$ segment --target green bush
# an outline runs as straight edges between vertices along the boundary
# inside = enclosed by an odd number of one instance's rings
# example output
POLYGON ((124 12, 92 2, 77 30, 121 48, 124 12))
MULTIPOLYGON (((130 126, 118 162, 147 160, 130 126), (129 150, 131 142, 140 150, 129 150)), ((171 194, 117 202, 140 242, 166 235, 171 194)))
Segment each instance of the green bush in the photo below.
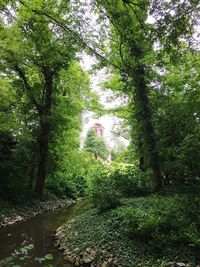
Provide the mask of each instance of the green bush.
POLYGON ((71 181, 73 184, 73 191, 75 196, 77 197, 81 197, 85 196, 87 186, 86 175, 78 175, 74 174, 71 179, 71 181))
POLYGON ((194 203, 187 199, 179 197, 163 197, 153 196, 146 200, 142 200, 138 205, 133 205, 121 208, 116 211, 121 220, 122 229, 129 238, 133 239, 137 238, 142 241, 149 244, 150 247, 159 253, 165 248, 180 245, 185 245, 193 248, 200 249, 200 235, 199 231, 200 227, 199 218, 200 220, 199 199, 194 203), (193 211, 189 207, 193 206, 193 211))
POLYGON ((98 208, 101 211, 105 211, 114 208, 118 206, 120 202, 120 196, 119 190, 117 190, 115 186, 114 181, 110 175, 109 170, 103 170, 97 171, 90 181, 89 187, 89 191, 90 197, 94 206, 98 208))
POLYGON ((92 201, 95 207, 102 211, 108 210, 117 207, 120 203, 120 198, 129 196, 146 194, 152 191, 153 185, 150 174, 148 173, 142 173, 139 169, 132 166, 126 166, 122 166, 113 168, 114 167, 108 167, 102 166, 98 169, 94 171, 89 182, 89 193, 92 201))
POLYGON ((56 176, 49 176, 46 183, 46 188, 52 191, 55 195, 60 196, 65 195, 69 197, 75 198, 84 196, 85 194, 87 184, 86 183, 86 179, 84 175, 77 175, 75 174, 70 177, 63 177, 63 175, 59 176, 58 172, 56 176))
POLYGON ((149 193, 153 191, 153 182, 152 177, 150 172, 143 172, 138 168, 134 166, 129 166, 123 165, 120 167, 114 168, 114 169, 111 174, 111 178, 116 188, 118 189, 122 196, 127 197, 137 195, 141 195, 149 193))

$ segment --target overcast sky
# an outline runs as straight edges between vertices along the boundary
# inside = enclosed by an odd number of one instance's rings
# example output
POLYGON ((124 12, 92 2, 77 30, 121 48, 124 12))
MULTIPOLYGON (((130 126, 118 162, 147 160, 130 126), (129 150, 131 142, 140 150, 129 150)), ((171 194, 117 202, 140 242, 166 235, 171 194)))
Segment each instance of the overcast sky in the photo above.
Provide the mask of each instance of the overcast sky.
MULTIPOLYGON (((112 133, 114 126, 119 124, 119 119, 115 116, 107 115, 97 118, 95 118, 95 114, 91 112, 85 112, 83 115, 83 130, 81 135, 82 143, 85 138, 87 133, 87 132, 93 124, 97 122, 103 125, 105 129, 104 131, 104 135, 106 143, 112 148, 116 145, 116 138, 112 133)), ((107 101, 107 97, 111 96, 112 92, 109 90, 102 90, 101 87, 101 82, 105 81, 107 78, 107 76, 104 70, 98 70, 95 75, 91 75, 90 77, 91 85, 91 89, 98 93, 100 97, 101 105, 102 103, 104 107, 109 108, 113 108, 120 105, 120 99, 116 99, 115 101, 109 102, 107 101)), ((95 63, 95 58, 85 54, 82 55, 81 65, 85 71, 89 71, 95 63)), ((122 142, 126 145, 128 145, 128 141, 123 138, 120 138, 120 142, 122 142)))

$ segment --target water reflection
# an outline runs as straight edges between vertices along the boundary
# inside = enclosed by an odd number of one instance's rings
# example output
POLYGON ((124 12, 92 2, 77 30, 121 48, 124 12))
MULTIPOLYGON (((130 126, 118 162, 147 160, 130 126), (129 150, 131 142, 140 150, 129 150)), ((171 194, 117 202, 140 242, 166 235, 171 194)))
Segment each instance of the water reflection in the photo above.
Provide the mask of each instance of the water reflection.
POLYGON ((1 266, 5 266, 7 267, 16 265, 23 266, 35 267, 40 266, 48 266, 48 264, 59 267, 72 267, 72 265, 65 262, 61 254, 55 249, 52 236, 56 228, 68 220, 76 216, 81 213, 88 208, 88 203, 85 201, 67 208, 62 208, 57 210, 53 212, 49 212, 43 215, 38 216, 26 222, 20 223, 14 226, 10 227, 0 230, 0 261, 11 256, 15 259, 10 258, 12 263, 5 263, 8 265, 0 265, 1 266), (24 247, 30 244, 34 245, 26 252, 24 247), (43 258, 41 263, 38 262, 37 258, 43 258), (48 257, 44 261, 44 256, 48 254, 53 256, 45 256, 48 257), (47 259, 52 258, 54 259, 47 259))

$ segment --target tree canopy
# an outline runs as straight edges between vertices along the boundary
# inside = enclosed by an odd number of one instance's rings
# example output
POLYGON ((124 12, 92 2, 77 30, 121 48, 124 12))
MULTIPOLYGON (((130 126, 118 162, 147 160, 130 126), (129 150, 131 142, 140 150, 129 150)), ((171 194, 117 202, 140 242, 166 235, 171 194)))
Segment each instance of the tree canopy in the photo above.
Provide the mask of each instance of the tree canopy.
MULTIPOLYGON (((74 174, 73 161, 77 163, 82 173, 86 162, 80 165, 76 158, 83 156, 80 147, 81 117, 85 109, 96 111, 100 106, 97 95, 90 88, 89 75, 82 70, 78 61, 82 52, 95 56, 97 60, 96 69, 105 68, 110 77, 104 83, 104 88, 112 90, 114 94, 126 97, 125 104, 107 111, 116 115, 125 120, 121 134, 130 139, 127 158, 137 163, 141 170, 145 172, 151 170, 154 176, 155 188, 158 192, 163 185, 181 179, 186 182, 191 177, 198 177, 198 164, 193 164, 194 160, 199 158, 198 149, 199 123, 199 108, 198 71, 199 59, 197 30, 198 18, 198 1, 136 1, 114 0, 66 1, 53 0, 47 5, 46 1, 8 1, 1 1, 1 93, 4 98, 1 109, 1 141, 4 172, 9 168, 5 167, 15 161, 14 165, 19 171, 19 176, 27 177, 29 187, 35 186, 36 192, 42 197, 46 177, 62 176, 66 171, 71 178, 74 174), (21 175, 17 164, 20 155, 24 160, 23 172, 27 175, 21 175), (31 165, 29 158, 34 159, 31 165)), ((95 151, 92 151, 91 144, 87 145, 95 156, 102 154, 101 157, 106 158, 106 149, 101 139, 90 141, 95 138, 89 132, 89 143, 94 142, 95 151)))
POLYGON ((108 156, 108 150, 104 141, 103 137, 99 136, 96 136, 94 129, 89 129, 87 134, 84 146, 85 149, 90 152, 94 155, 96 159, 100 158, 104 160, 107 160, 108 156))

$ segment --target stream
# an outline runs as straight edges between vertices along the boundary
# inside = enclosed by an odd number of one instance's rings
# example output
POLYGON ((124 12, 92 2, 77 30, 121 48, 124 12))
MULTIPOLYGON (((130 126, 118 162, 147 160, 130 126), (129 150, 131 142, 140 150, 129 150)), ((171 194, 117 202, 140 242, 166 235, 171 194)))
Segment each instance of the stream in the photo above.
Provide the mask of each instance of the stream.
POLYGON ((70 206, 60 208, 54 211, 51 211, 41 215, 36 216, 36 217, 24 222, 19 223, 15 225, 1 229, 0 232, 0 266, 11 267, 20 267, 24 266, 33 267, 49 267, 53 266, 60 267, 72 267, 72 265, 66 262, 63 256, 54 246, 54 241, 53 235, 56 229, 64 223, 75 217, 79 215, 88 209, 88 203, 84 200, 70 206))

